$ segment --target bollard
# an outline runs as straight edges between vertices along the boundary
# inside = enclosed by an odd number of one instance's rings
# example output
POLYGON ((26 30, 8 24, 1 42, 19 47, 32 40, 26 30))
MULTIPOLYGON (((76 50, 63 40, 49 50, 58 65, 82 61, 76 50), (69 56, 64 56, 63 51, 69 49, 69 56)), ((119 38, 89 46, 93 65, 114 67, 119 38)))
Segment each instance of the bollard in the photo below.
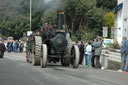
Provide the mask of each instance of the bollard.
POLYGON ((100 59, 101 69, 107 69, 108 67, 108 56, 104 54, 101 54, 100 59))

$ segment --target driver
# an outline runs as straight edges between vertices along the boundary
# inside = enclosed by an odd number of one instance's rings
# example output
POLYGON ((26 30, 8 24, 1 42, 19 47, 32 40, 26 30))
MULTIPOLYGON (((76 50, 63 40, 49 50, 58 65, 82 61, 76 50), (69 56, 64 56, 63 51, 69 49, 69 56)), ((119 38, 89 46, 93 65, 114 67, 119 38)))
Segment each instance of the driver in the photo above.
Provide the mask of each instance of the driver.
POLYGON ((41 29, 42 33, 44 39, 49 39, 50 37, 50 33, 51 35, 52 27, 47 23, 49 22, 45 22, 43 28, 41 29))
POLYGON ((49 22, 45 22, 43 27, 42 30, 42 31, 47 32, 49 32, 51 30, 51 26, 47 23, 49 22))

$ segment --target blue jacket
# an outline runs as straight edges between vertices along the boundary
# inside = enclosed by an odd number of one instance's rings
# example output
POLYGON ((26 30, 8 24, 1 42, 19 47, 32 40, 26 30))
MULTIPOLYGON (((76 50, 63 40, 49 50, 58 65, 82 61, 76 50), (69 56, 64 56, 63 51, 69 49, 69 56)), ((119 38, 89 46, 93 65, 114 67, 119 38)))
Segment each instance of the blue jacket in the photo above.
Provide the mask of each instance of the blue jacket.
POLYGON ((122 45, 121 52, 122 53, 124 53, 128 47, 128 40, 125 40, 122 45))

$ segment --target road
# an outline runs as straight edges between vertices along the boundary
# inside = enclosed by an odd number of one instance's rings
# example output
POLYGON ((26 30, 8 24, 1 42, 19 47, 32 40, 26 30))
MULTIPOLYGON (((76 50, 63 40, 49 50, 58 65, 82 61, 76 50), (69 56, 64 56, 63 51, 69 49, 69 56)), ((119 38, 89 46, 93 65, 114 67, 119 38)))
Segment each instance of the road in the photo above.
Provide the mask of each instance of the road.
POLYGON ((47 68, 42 68, 39 66, 33 66, 32 64, 26 63, 25 58, 25 54, 21 53, 5 53, 5 55, 4 59, 0 59, 0 85, 128 85, 128 74, 117 72, 104 70, 100 70, 86 67, 85 66, 81 66, 77 69, 73 69, 70 67, 63 67, 59 65, 48 65, 47 68))

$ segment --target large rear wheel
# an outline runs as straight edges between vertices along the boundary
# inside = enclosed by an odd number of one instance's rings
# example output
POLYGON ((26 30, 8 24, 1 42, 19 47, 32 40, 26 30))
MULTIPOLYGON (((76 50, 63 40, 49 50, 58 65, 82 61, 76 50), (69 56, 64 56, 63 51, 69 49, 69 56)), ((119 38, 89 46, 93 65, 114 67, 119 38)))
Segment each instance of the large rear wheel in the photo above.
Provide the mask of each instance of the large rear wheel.
POLYGON ((78 46, 74 45, 71 50, 71 63, 73 67, 73 68, 77 68, 79 65, 79 63, 80 55, 78 46))
POLYGON ((42 46, 42 54, 40 62, 41 63, 41 67, 44 68, 46 67, 47 63, 47 46, 48 45, 44 44, 42 46))
POLYGON ((35 38, 33 46, 32 59, 32 64, 35 65, 40 65, 41 52, 42 40, 41 36, 35 36, 35 38))

